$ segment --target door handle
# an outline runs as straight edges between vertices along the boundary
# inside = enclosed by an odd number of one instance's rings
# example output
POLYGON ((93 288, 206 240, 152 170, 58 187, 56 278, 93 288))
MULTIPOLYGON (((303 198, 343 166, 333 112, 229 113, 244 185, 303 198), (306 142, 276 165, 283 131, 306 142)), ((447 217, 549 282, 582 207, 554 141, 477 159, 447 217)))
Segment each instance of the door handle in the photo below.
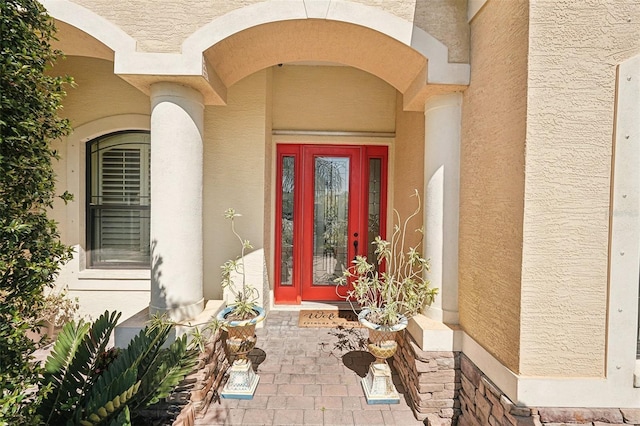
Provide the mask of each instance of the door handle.
MULTIPOLYGON (((357 239, 356 239, 353 241, 354 251, 354 261, 358 253, 358 247, 359 243, 357 239)), ((352 235, 356 238, 357 238, 358 237, 358 233, 357 232, 352 235)))

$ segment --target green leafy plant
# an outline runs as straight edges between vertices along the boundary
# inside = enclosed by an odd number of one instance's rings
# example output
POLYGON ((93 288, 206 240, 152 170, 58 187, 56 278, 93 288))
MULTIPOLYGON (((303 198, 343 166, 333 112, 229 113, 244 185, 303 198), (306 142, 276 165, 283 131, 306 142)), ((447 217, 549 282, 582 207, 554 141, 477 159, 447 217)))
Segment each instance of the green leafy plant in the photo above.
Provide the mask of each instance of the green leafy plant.
POLYGON ((206 345, 213 341, 215 334, 222 328, 222 324, 215 318, 203 324, 193 325, 189 324, 193 329, 189 332, 190 340, 189 344, 191 348, 197 349, 201 353, 205 351, 206 345))
MULTIPOLYGON (((367 308, 370 312, 367 320, 378 325, 391 326, 398 324, 401 315, 411 317, 433 302, 438 292, 437 288, 432 288, 425 275, 429 268, 429 262, 419 253, 420 243, 413 247, 407 247, 407 234, 411 220, 418 216, 421 209, 421 202, 419 194, 416 190, 413 195, 417 200, 417 209, 402 222, 398 211, 394 209, 394 218, 393 233, 389 241, 377 236, 374 241, 376 258, 375 262, 371 262, 364 256, 357 256, 350 267, 336 280, 337 286, 346 286, 352 282, 353 288, 347 291, 345 298, 352 303, 352 308, 356 309, 354 302, 362 308, 367 308)), ((414 230, 422 235, 423 229, 419 228, 414 230)))
POLYGON ((121 314, 105 312, 92 324, 83 321, 67 323, 61 332, 45 365, 45 373, 39 385, 43 403, 37 408, 42 425, 129 425, 141 409, 149 407, 167 396, 192 369, 196 363, 197 352, 188 349, 186 334, 164 349, 173 324, 157 316, 122 350, 106 350, 109 338, 121 314))
MULTIPOLYGON (((58 116, 66 85, 71 82, 71 78, 55 76, 48 72, 61 54, 50 46, 55 33, 54 21, 46 12, 44 6, 35 0, 2 0, 0 4, 0 26, 2 33, 0 47, 0 425, 36 424, 34 412, 39 396, 33 392, 40 374, 40 367, 31 361, 36 345, 26 334, 37 329, 35 319, 44 299, 44 289, 52 286, 61 264, 71 257, 71 249, 60 242, 55 222, 47 218, 47 214, 56 196, 52 160, 59 157, 50 142, 68 134, 70 127, 68 121, 58 116)), ((66 193, 60 196, 65 202, 70 199, 70 195, 66 193)))
POLYGON ((230 291, 234 297, 234 301, 231 305, 233 308, 227 319, 242 320, 249 319, 256 316, 255 305, 256 307, 259 297, 259 293, 257 289, 247 282, 245 268, 245 252, 253 248, 249 241, 243 239, 235 229, 235 218, 242 216, 232 208, 225 210, 225 218, 231 220, 231 230, 240 243, 241 247, 241 255, 234 260, 228 260, 221 266, 222 272, 222 288, 230 291), (239 275, 241 278, 241 285, 235 284, 234 277, 239 275))

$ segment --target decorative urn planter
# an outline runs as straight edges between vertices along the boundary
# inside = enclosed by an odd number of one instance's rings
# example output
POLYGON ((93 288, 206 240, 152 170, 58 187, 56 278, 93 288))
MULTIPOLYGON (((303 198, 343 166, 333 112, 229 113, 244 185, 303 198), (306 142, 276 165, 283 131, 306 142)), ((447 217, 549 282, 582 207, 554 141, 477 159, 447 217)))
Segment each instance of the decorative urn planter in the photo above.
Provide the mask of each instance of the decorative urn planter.
POLYGON ((369 309, 363 309, 358 316, 359 322, 369 330, 369 335, 367 347, 369 351, 376 359, 370 366, 367 374, 361 381, 361 382, 368 404, 396 404, 400 402, 400 397, 393 383, 392 378, 391 370, 386 360, 394 355, 397 349, 396 334, 408 326, 408 320, 405 316, 401 316, 398 324, 391 326, 384 326, 373 323, 366 319, 369 313, 369 309))
POLYGON ((259 381, 259 376, 254 372, 251 361, 248 357, 249 352, 255 347, 257 339, 255 332, 256 324, 264 320, 266 315, 263 308, 257 306, 253 307, 257 315, 252 318, 244 320, 234 320, 226 318, 233 313, 234 307, 230 306, 221 311, 217 316, 217 320, 221 322, 226 330, 228 335, 225 342, 230 363, 232 361, 229 377, 221 393, 221 397, 236 399, 252 399, 259 381))

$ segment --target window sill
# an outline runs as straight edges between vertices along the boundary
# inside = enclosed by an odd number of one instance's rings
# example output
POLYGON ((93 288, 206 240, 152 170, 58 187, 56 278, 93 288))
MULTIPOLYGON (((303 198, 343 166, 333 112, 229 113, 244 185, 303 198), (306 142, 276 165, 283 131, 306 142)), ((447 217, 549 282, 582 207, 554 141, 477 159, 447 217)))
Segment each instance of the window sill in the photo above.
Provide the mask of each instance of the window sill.
POLYGON ((78 280, 70 286, 70 290, 108 291, 150 291, 150 281, 151 273, 149 269, 86 269, 78 272, 78 280))
POLYGON ((86 269, 79 272, 78 277, 79 280, 150 280, 150 269, 86 269))

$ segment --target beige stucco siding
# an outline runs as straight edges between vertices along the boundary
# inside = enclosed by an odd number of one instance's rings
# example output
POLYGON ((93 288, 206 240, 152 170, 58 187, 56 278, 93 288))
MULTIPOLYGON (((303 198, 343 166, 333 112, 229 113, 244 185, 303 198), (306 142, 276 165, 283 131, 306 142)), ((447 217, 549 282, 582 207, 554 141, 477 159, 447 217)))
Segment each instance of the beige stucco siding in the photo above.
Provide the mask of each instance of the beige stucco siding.
POLYGON ((349 67, 329 66, 289 66, 273 67, 273 128, 283 130, 364 131, 391 132, 395 130, 395 122, 396 90, 373 75, 349 67))
POLYGON ((197 0, 163 1, 160 8, 157 0, 116 1, 110 0, 76 0, 75 2, 81 5, 115 24, 137 41, 137 50, 147 52, 180 52, 180 48, 184 40, 200 27, 225 14, 238 8, 260 2, 260 0, 197 0))
MULTIPOLYGON (((396 124, 396 138, 393 146, 392 169, 389 179, 392 186, 393 208, 397 209, 402 219, 406 219, 417 208, 416 199, 412 196, 415 188, 422 196, 424 187, 425 121, 423 112, 406 112, 402 110, 403 101, 400 93, 397 97, 396 124)), ((407 237, 407 247, 413 247, 422 242, 422 235, 412 231, 423 225, 423 211, 412 221, 407 237)), ((387 238, 389 238, 392 228, 388 228, 387 238)), ((424 198, 422 198, 422 207, 424 210, 424 198)), ((420 251, 424 254, 424 246, 420 251)))
POLYGON ((244 216, 237 220, 237 229, 244 239, 249 239, 256 250, 264 247, 265 204, 265 162, 267 78, 267 70, 254 74, 230 88, 228 95, 228 106, 205 108, 203 225, 204 235, 204 298, 209 299, 220 299, 222 295, 220 288, 220 267, 227 259, 234 258, 240 254, 240 246, 230 230, 229 221, 224 218, 224 211, 231 207, 244 216))
POLYGON ((521 255, 524 182, 524 158, 526 115, 527 48, 528 44, 527 18, 528 8, 526 2, 512 2, 490 1, 471 23, 472 74, 470 87, 464 94, 463 105, 461 153, 459 255, 459 305, 460 323, 467 333, 507 367, 516 372, 519 364, 521 255))
POLYGON ((523 239, 521 334, 521 373, 527 375, 604 376, 605 356, 609 223, 609 208, 616 69, 618 63, 640 52, 640 3, 615 1, 583 2, 531 1, 527 145, 526 150, 526 186, 523 239))
POLYGON ((61 75, 71 75, 74 79, 74 87, 67 87, 67 95, 63 103, 62 116, 71 120, 71 124, 75 128, 102 117, 124 114, 150 114, 150 102, 147 96, 117 76, 113 74, 113 62, 104 60, 72 56, 59 61, 55 67, 55 72, 61 75))
POLYGON ((430 1, 416 1, 415 10, 414 24, 440 41, 448 48, 448 56, 449 62, 462 63, 469 63, 469 33, 470 29, 467 19, 467 0, 434 0, 430 1))
MULTIPOLYGON (((113 23, 137 41, 137 50, 147 52, 175 53, 180 52, 182 44, 187 38, 200 28, 228 13, 264 1, 256 0, 197 0, 163 1, 159 8, 157 0, 138 0, 129 2, 106 0, 74 0, 79 4, 113 23)), ((432 0, 428 2, 418 2, 414 0, 355 0, 353 2, 385 12, 394 17, 414 24, 428 32, 448 47, 450 62, 468 62, 468 27, 466 23, 466 0, 432 0)))

